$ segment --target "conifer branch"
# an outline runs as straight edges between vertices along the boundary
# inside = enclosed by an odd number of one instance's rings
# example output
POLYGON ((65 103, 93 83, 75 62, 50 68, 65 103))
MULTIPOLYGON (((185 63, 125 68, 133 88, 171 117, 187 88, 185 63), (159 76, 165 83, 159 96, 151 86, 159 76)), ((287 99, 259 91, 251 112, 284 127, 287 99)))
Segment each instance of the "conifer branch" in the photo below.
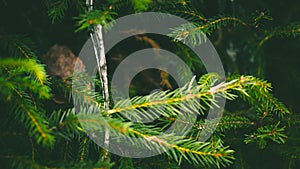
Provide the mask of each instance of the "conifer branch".
POLYGON ((284 27, 277 27, 269 31, 265 31, 267 32, 266 34, 258 44, 258 49, 259 49, 268 41, 272 38, 275 37, 291 37, 295 38, 299 36, 300 36, 300 24, 296 23, 295 23, 288 25, 284 27))
POLYGON ((65 13, 68 8, 70 2, 68 1, 70 0, 57 0, 49 2, 48 7, 48 15, 50 18, 52 23, 53 23, 57 20, 61 20, 64 17, 65 13))
POLYGON ((84 14, 80 15, 79 17, 75 17, 75 18, 77 21, 77 28, 74 32, 78 32, 91 27, 92 26, 100 24, 101 25, 106 29, 109 29, 112 25, 113 20, 114 22, 114 16, 117 14, 113 12, 111 7, 108 7, 108 9, 100 10, 94 10, 88 11, 84 14))
POLYGON ((133 125, 132 123, 119 121, 115 119, 111 119, 102 117, 98 115, 87 115, 89 116, 80 115, 80 122, 86 126, 88 126, 91 132, 94 126, 98 131, 100 126, 102 126, 102 131, 108 127, 111 134, 113 137, 116 133, 120 140, 124 135, 128 135, 132 137, 139 137, 144 139, 138 142, 132 141, 137 146, 147 147, 153 151, 162 151, 166 149, 166 148, 170 149, 167 154, 175 159, 179 164, 184 159, 190 162, 198 165, 211 166, 218 165, 216 166, 220 167, 220 165, 225 166, 231 163, 230 161, 233 159, 233 150, 229 150, 228 147, 223 147, 220 140, 213 143, 204 142, 200 142, 196 140, 184 138, 183 136, 176 136, 171 134, 159 136, 157 132, 161 129, 157 128, 149 128, 141 126, 138 127, 133 125))
MULTIPOLYGON (((83 113, 80 119, 80 123, 86 125, 91 129, 100 127, 104 132, 104 128, 108 128, 111 134, 122 138, 126 135, 143 138, 145 142, 135 143, 136 146, 146 146, 153 150, 161 149, 160 151, 170 148, 168 155, 172 156, 179 164, 183 158, 189 162, 206 166, 217 165, 218 167, 229 164, 233 158, 231 155, 233 151, 218 145, 220 142, 216 141, 217 145, 213 145, 210 143, 197 142, 197 138, 168 135, 159 136, 159 133, 170 124, 171 119, 181 114, 180 108, 189 113, 199 109, 205 110, 205 107, 217 106, 218 104, 215 99, 218 97, 225 97, 229 99, 234 99, 238 96, 232 93, 237 92, 245 98, 252 96, 252 92, 257 95, 254 99, 266 99, 270 99, 260 95, 270 91, 270 84, 266 82, 251 76, 236 76, 229 81, 217 84, 220 80, 218 75, 214 74, 208 74, 201 77, 197 86, 192 86, 187 85, 171 92, 167 91, 153 93, 147 96, 139 96, 117 102, 114 108, 109 110, 83 107, 79 108, 83 113), (145 111, 148 108, 154 109, 156 113, 164 116, 167 122, 158 123, 160 127, 150 126, 125 122, 125 120, 134 118, 139 120, 142 117, 153 117, 152 112, 145 111), (95 114, 87 113, 92 110, 96 110, 101 111, 95 114), (111 116, 110 117, 102 116, 107 113, 111 116), (217 147, 221 149, 214 149, 211 151, 212 147, 217 147), (114 114, 121 114, 116 116, 112 116, 114 114), (118 117, 115 119, 111 117, 118 117), (179 104, 183 102, 184 104, 179 104)), ((228 117, 220 120, 219 132, 232 128, 250 126, 254 124, 246 118, 240 117, 228 117)), ((192 135, 198 135, 196 133, 203 129, 200 122, 195 124, 195 131, 191 130, 192 135)), ((98 105, 86 100, 86 102, 94 107, 98 105)), ((271 109, 268 111, 277 111, 277 109, 271 109)), ((217 124, 212 121, 212 126, 217 124)), ((273 102, 267 101, 269 105, 273 102)), ((283 109, 278 109, 278 111, 283 111, 283 109)))
POLYGON ((16 57, 24 58, 25 57, 27 59, 33 59, 37 58, 36 51, 34 50, 33 49, 35 45, 31 39, 24 35, 0 35, 0 43, 3 48, 4 49, 8 51, 11 56, 16 57))
POLYGON ((40 98, 49 98, 50 96, 49 91, 50 93, 50 89, 47 85, 48 81, 47 80, 47 76, 44 67, 33 59, 14 59, 10 58, 6 59, 0 60, 0 69, 5 72, 1 73, 2 77, 0 79, 2 88, 6 88, 6 91, 1 91, 7 93, 9 92, 22 90, 25 91, 28 89, 32 91, 33 93, 38 94, 40 98), (27 74, 29 74, 29 76, 23 76, 27 74))
POLYGON ((269 139, 279 144, 285 143, 285 139, 288 137, 283 133, 286 127, 279 127, 280 123, 279 121, 276 125, 268 125, 257 129, 257 132, 255 132, 250 135, 246 135, 246 138, 244 142, 247 144, 252 142, 256 142, 258 144, 259 148, 264 148, 267 144, 266 139, 269 139))
POLYGON ((154 93, 150 95, 146 96, 136 96, 131 99, 127 99, 120 101, 115 104, 114 108, 107 111, 108 114, 112 114, 119 113, 126 117, 127 114, 132 118, 140 119, 142 115, 145 119, 148 116, 152 117, 153 115, 146 111, 145 108, 149 108, 154 109, 157 114, 166 115, 167 117, 172 116, 176 116, 181 113, 179 109, 189 112, 193 109, 185 108, 185 105, 187 105, 191 108, 192 107, 196 110, 200 109, 200 113, 206 110, 205 106, 211 107, 211 105, 217 105, 216 98, 221 97, 225 97, 229 99, 233 99, 237 96, 227 91, 237 91, 242 96, 247 99, 249 98, 249 94, 253 94, 258 101, 263 101, 268 103, 270 110, 268 111, 277 111, 284 114, 288 113, 288 110, 281 104, 277 104, 273 99, 273 97, 267 97, 261 94, 267 94, 269 89, 269 85, 258 79, 254 78, 250 76, 242 76, 231 81, 225 83, 221 83, 212 87, 210 86, 217 82, 217 79, 213 80, 209 84, 205 84, 215 75, 209 75, 211 76, 200 78, 199 83, 202 85, 194 86, 189 91, 187 85, 182 88, 177 89, 171 92, 166 91, 154 93), (199 98, 203 103, 198 102, 199 98), (265 93, 254 93, 257 92, 263 92, 265 93))
POLYGON ((27 100, 24 94, 22 99, 18 98, 14 98, 16 99, 16 103, 14 111, 15 114, 16 112, 16 117, 20 118, 15 120, 18 120, 25 125, 23 126, 29 130, 29 136, 30 136, 34 137, 36 142, 41 144, 45 146, 49 146, 53 145, 55 139, 48 127, 47 123, 45 123, 45 117, 42 116, 40 111, 39 113, 28 99, 27 97, 27 100))
MULTIPOLYGON (((250 81, 251 80, 255 81, 256 85, 254 85, 250 87, 251 83, 246 87, 245 91, 248 95, 239 94, 244 100, 249 102, 250 103, 254 106, 260 105, 258 110, 262 113, 267 112, 271 112, 275 113, 278 117, 282 118, 284 116, 288 114, 290 114, 290 112, 285 106, 269 93, 271 90, 271 84, 265 81, 259 80, 258 78, 252 77, 248 77, 250 81)), ((229 77, 229 79, 233 78, 237 78, 239 77, 242 81, 246 80, 244 76, 237 76, 233 75, 235 76, 229 77)))
POLYGON ((191 10, 185 9, 187 10, 177 10, 176 12, 185 14, 188 16, 185 16, 179 15, 189 20, 193 21, 196 19, 194 19, 195 17, 201 21, 206 22, 208 21, 206 18, 201 15, 200 15, 196 12, 191 10))
MULTIPOLYGON (((6 97, 15 99, 13 105, 14 105, 13 112, 17 118, 16 120, 23 123, 24 127, 28 129, 29 136, 33 137, 37 143, 48 146, 54 144, 54 138, 48 127, 48 125, 44 122, 46 121, 40 108, 34 101, 32 98, 32 94, 37 94, 39 99, 50 98, 50 88, 46 86, 47 82, 47 77, 44 69, 42 65, 38 64, 34 59, 10 59, 6 59, 0 60, 0 70, 1 78, 0 78, 2 89, 6 90, 0 92, 6 97)), ((5 101, 11 101, 9 100, 4 100, 7 98, 1 98, 5 101)))
POLYGON ((88 141, 88 137, 86 136, 84 136, 83 141, 81 145, 80 152, 80 161, 82 161, 87 157, 89 145, 87 144, 89 144, 88 141))
POLYGON ((181 41, 185 43, 191 44, 192 46, 199 45, 204 42, 206 38, 206 34, 210 35, 213 31, 220 28, 231 24, 235 26, 237 25, 246 26, 248 25, 243 21, 238 18, 234 17, 225 17, 221 16, 213 19, 209 19, 207 22, 203 23, 196 23, 192 24, 190 23, 181 25, 181 27, 170 29, 173 31, 168 35, 174 38, 174 41, 181 41))

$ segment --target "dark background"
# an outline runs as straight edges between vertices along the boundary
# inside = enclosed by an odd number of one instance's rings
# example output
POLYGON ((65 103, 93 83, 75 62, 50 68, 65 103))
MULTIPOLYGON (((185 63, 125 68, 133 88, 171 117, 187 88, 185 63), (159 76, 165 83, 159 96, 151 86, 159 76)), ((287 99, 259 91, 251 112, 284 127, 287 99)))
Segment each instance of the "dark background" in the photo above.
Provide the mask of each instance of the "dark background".
MULTIPOLYGON (((77 55, 85 42, 88 38, 88 31, 83 31, 78 33, 74 33, 76 21, 72 18, 79 15, 73 4, 70 4, 69 8, 66 12, 65 17, 60 21, 52 23, 47 13, 47 8, 43 1, 37 0, 0 0, 0 34, 23 34, 27 35, 34 41, 40 58, 55 44, 66 45, 77 55)), ((294 38, 276 37, 267 42, 261 55, 264 65, 261 69, 264 73, 260 76, 273 84, 273 94, 289 108, 292 112, 297 113, 300 111, 299 101, 300 89, 300 38, 294 38)), ((242 18, 246 18, 256 11, 267 11, 274 19, 264 25, 270 28, 281 25, 283 26, 291 23, 300 21, 300 0, 263 0, 253 0, 249 1, 239 0, 234 0, 233 3, 229 0, 201 0, 192 2, 193 6, 207 17, 211 17, 220 14, 236 15, 242 18)), ((259 150, 254 147, 249 146, 245 149, 251 154, 237 154, 237 156, 242 155, 246 158, 251 159, 252 167, 259 168, 264 168, 264 165, 276 168, 281 168, 281 157, 275 154, 270 154, 273 150, 259 150), (266 161, 268 161, 269 165, 265 165, 266 161)), ((241 52, 243 49, 243 45, 238 43, 240 39, 247 39, 247 37, 255 36, 253 32, 245 33, 236 32, 238 33, 224 35, 228 40, 232 40, 241 52)), ((220 54, 226 71, 232 70, 231 66, 228 62, 227 56, 223 54, 227 46, 225 44, 216 47, 220 54)), ((249 74, 248 68, 256 68, 260 65, 252 65, 244 60, 239 66, 238 73, 245 74, 249 74)), ((132 12, 130 10, 122 9, 124 14, 132 12)), ((211 37, 212 41, 216 39, 213 34, 211 37)), ((239 58, 243 61, 243 55, 239 58)), ((238 148, 233 145, 234 148, 238 148)))

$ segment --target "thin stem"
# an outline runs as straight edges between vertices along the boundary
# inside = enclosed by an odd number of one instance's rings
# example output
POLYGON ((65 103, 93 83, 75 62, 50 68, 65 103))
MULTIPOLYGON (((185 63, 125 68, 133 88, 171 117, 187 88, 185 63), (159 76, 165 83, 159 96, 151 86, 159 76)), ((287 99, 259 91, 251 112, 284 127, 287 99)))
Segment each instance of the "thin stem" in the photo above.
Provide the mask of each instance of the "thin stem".
MULTIPOLYGON (((109 94, 108 87, 107 68, 106 61, 104 44, 102 30, 102 25, 100 24, 96 24, 98 25, 93 26, 93 32, 94 34, 91 33, 90 35, 93 43, 95 55, 96 57, 99 75, 102 86, 102 93, 104 100, 104 109, 108 110, 109 108, 109 94)), ((108 151, 106 150, 109 145, 109 132, 107 128, 105 130, 105 136, 104 147, 105 147, 103 159, 105 160, 107 157, 107 153, 108 151)), ((88 8, 88 12, 93 10, 93 0, 86 0, 86 4, 88 8)))

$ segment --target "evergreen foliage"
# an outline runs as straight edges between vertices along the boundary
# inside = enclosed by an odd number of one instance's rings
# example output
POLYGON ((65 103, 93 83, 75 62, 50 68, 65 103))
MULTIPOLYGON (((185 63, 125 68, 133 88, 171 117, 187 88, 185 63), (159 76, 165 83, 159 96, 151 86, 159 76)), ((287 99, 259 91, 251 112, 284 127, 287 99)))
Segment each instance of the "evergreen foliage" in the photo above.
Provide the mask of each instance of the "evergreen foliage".
POLYGON ((4 168, 97 168, 105 169, 112 168, 126 169, 139 168, 247 168, 247 155, 244 154, 248 147, 278 152, 287 159, 287 168, 297 168, 300 156, 298 130, 294 128, 300 124, 299 115, 292 112, 271 93, 272 87, 270 83, 262 79, 264 62, 261 58, 266 43, 271 39, 276 37, 285 38, 298 38, 300 34, 300 23, 293 23, 286 26, 267 26, 272 17, 266 12, 254 12, 250 17, 244 17, 237 15, 221 15, 206 17, 198 10, 193 8, 193 1, 174 0, 166 2, 162 0, 155 1, 145 0, 111 0, 95 2, 97 7, 91 11, 86 10, 84 1, 57 0, 53 1, 43 0, 48 8, 48 15, 52 22, 63 19, 67 10, 74 6, 79 14, 75 18, 77 22, 77 32, 89 29, 91 25, 98 24, 109 27, 109 23, 124 13, 123 8, 131 7, 131 12, 154 11, 167 11, 185 18, 192 22, 173 29, 171 35, 178 49, 182 49, 181 41, 196 45, 202 44, 206 36, 215 36, 217 31, 216 47, 220 45, 223 35, 232 31, 243 32, 249 31, 254 34, 241 42, 246 46, 243 54, 249 57, 250 64, 258 64, 257 68, 252 69, 248 72, 227 69, 228 78, 224 81, 215 73, 206 74, 197 72, 200 65, 193 61, 193 54, 187 49, 181 50, 184 59, 198 75, 197 85, 191 85, 193 81, 180 88, 152 93, 148 95, 139 95, 113 103, 109 109, 104 109, 104 99, 101 93, 91 90, 91 85, 95 85, 96 89, 102 89, 102 84, 96 77, 90 78, 83 73, 72 76, 65 80, 54 81, 54 77, 48 77, 44 68, 36 55, 35 45, 28 37, 21 35, 0 35, 3 57, 0 61, 0 78, 1 94, 0 105, 5 108, 0 113, 0 165, 4 168), (108 153, 92 140, 83 129, 83 125, 87 125, 94 132, 109 130, 110 134, 120 139, 141 138, 140 142, 134 142, 137 147, 147 147, 152 151, 166 152, 158 156, 144 159, 131 159, 108 153), (68 101, 80 106, 79 111, 70 105, 53 110, 46 107, 53 97, 51 93, 50 85, 63 85, 68 101), (218 99, 224 97, 229 101, 229 106, 225 110, 222 118, 216 118, 209 121, 204 120, 208 109, 219 107, 218 99), (183 125, 190 124, 192 129, 184 136, 180 136, 175 133, 161 134, 175 122, 183 125), (200 133, 216 127, 214 134, 205 142, 201 141, 200 133), (198 115, 196 121, 191 124, 190 119, 176 120, 185 113, 198 115), (147 124, 140 123, 144 119, 156 119, 155 123, 147 124), (77 80, 78 84, 72 92, 71 80, 77 80), (250 73, 258 77, 245 74, 250 73), (235 74, 241 72, 245 75, 235 74))
POLYGON ((28 130, 30 136, 35 138, 36 142, 45 145, 53 145, 54 139, 49 129, 41 107, 36 103, 35 99, 44 99, 50 97, 50 89, 47 85, 47 79, 45 71, 42 65, 38 64, 36 60, 32 59, 13 59, 10 58, 2 60, 1 61, 0 65, 1 69, 1 87, 2 101, 6 102, 11 104, 11 111, 19 122, 28 130))

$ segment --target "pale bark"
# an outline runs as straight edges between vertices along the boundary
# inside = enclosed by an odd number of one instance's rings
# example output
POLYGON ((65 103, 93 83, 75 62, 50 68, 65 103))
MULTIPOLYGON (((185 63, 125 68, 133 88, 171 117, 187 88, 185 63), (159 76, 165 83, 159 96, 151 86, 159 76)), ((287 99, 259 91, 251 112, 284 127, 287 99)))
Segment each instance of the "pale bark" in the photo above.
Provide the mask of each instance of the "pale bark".
MULTIPOLYGON (((98 70, 102 86, 102 93, 104 100, 104 107, 105 109, 109 109, 109 93, 108 86, 107 69, 104 44, 103 38, 102 29, 103 28, 101 24, 96 24, 98 25, 93 26, 93 33, 90 33, 93 44, 95 55, 96 57, 98 70)), ((107 149, 109 145, 109 131, 106 127, 105 132, 104 149, 105 147, 103 159, 106 159, 107 155, 107 149)), ((93 10, 93 0, 86 0, 86 4, 88 8, 89 11, 93 10)))

